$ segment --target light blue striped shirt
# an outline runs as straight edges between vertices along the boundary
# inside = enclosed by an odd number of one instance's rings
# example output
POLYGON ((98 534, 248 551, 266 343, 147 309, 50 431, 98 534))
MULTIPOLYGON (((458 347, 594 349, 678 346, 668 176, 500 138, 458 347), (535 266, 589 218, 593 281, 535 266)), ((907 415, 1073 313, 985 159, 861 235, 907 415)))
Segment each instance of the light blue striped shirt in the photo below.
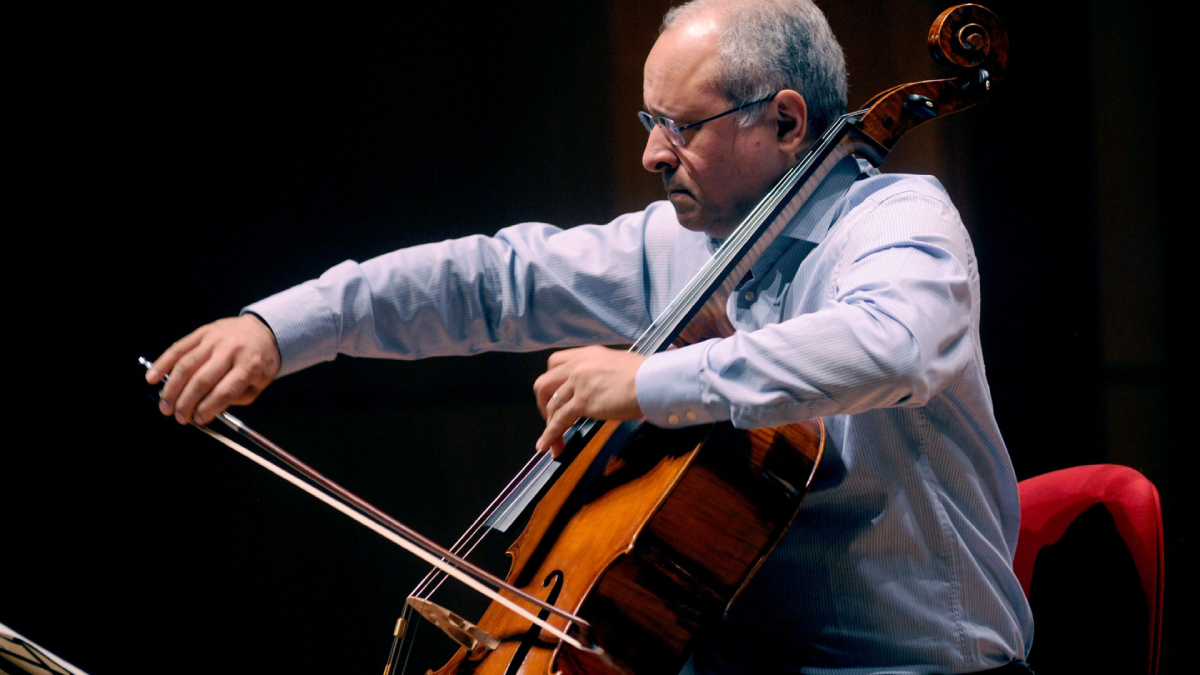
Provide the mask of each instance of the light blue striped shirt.
MULTIPOLYGON (((738 427, 770 426, 824 416, 830 437, 816 483, 797 519, 715 635, 703 641, 693 663, 697 673, 911 674, 972 672, 1026 656, 1032 635, 1031 612, 1011 568, 1019 517, 1016 479, 992 411, 979 342, 979 279, 969 236, 940 184, 928 177, 884 175, 849 158, 834 171, 729 299, 728 312, 737 334, 650 357, 637 373, 638 400, 648 420, 663 426, 730 419, 738 427)), ((270 324, 281 348, 283 375, 344 354, 405 359, 494 351, 633 342, 715 250, 715 241, 679 227, 670 203, 659 202, 605 224, 562 229, 539 223, 520 224, 488 237, 479 236, 403 249, 360 264, 348 260, 314 280, 247 307, 270 324)))

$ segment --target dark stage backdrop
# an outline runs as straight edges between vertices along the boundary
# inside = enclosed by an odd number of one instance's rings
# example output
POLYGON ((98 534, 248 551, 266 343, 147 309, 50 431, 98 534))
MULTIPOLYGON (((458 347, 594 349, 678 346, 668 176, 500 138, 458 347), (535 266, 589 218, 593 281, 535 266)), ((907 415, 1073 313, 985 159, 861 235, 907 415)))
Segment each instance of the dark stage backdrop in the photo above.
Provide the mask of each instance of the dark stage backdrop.
MULTIPOLYGON (((137 3, 22 19, 14 101, 23 121, 13 132, 22 174, 13 184, 19 309, 9 321, 18 404, 0 458, 0 511, 7 520, 0 551, 0 619, 95 674, 137 672, 372 673, 383 667, 394 619, 423 570, 401 551, 195 432, 158 417, 135 358, 155 355, 192 328, 349 259, 361 260, 401 246, 495 230, 517 221, 602 222, 660 197, 659 179, 640 170, 640 68, 667 2, 450 3, 417 12, 394 2, 211 3, 174 7, 137 3)), ((888 167, 939 175, 959 205, 975 242, 983 277, 983 340, 998 417, 1020 478, 1076 464, 1115 461, 1140 468, 1162 489, 1167 517, 1167 671, 1180 662, 1178 611, 1190 598, 1192 558, 1183 549, 1191 515, 1181 463, 1195 445, 1184 436, 1197 336, 1181 307, 1195 287, 1182 213, 1187 157, 1175 151, 1176 84, 1185 84, 1183 40, 1155 5, 1112 2, 992 4, 1011 32, 1010 78, 987 106, 924 127, 903 142, 888 167)), ((411 363, 340 360, 276 382, 255 405, 237 414, 330 476, 438 541, 451 542, 531 452, 540 424, 530 390, 547 354, 499 355, 411 363)), ((831 0, 823 3, 849 57, 852 105, 893 84, 938 75, 924 51, 924 32, 942 4, 915 0, 879 7, 831 0)), ((424 642, 416 657, 420 669, 440 665, 453 649, 439 637, 424 642)), ((444 602, 473 616, 482 604, 451 588, 444 602)), ((502 572, 504 541, 497 539, 482 558, 502 572)))

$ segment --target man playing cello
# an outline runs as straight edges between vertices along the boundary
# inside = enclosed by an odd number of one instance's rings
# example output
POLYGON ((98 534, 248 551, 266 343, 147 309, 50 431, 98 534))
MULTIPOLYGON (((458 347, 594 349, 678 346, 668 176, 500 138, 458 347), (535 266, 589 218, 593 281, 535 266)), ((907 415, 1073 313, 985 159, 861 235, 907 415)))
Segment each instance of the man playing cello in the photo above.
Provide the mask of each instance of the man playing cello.
POLYGON ((241 315, 204 326, 168 348, 146 375, 153 384, 169 373, 159 408, 182 422, 207 423, 229 405, 250 403, 275 378, 343 354, 393 358, 559 348, 533 387, 547 423, 537 449, 560 452, 563 434, 577 418, 645 419, 666 428, 730 420, 737 428, 770 427, 820 416, 829 430, 825 457, 805 506, 784 538, 714 636, 699 647, 692 664, 697 673, 787 672, 813 674, 1022 672, 1032 636, 1031 612, 1011 567, 1019 519, 1016 479, 992 411, 979 342, 979 278, 968 234, 940 184, 928 177, 882 174, 853 157, 842 161, 743 281, 726 308, 736 334, 647 357, 601 346, 632 342, 847 104, 843 54, 822 13, 808 0, 697 0, 671 10, 645 65, 643 123, 649 132, 642 165, 662 177, 668 199, 603 225, 561 229, 538 223, 522 223, 496 233, 399 250, 359 264, 348 260, 311 281, 249 306, 241 315))

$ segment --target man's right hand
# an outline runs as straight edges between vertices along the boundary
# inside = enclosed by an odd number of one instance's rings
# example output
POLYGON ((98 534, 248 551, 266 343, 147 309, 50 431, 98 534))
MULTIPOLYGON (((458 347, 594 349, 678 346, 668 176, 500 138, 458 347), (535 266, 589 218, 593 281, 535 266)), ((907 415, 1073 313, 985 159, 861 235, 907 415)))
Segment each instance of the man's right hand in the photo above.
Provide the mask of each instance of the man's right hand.
POLYGON ((170 377, 163 387, 159 408, 164 415, 173 415, 182 425, 191 422, 206 424, 231 405, 248 405, 271 383, 279 371, 281 359, 273 332, 264 322, 254 315, 246 314, 239 317, 222 319, 202 327, 175 343, 158 358, 146 374, 147 383, 156 384, 169 372, 170 377))

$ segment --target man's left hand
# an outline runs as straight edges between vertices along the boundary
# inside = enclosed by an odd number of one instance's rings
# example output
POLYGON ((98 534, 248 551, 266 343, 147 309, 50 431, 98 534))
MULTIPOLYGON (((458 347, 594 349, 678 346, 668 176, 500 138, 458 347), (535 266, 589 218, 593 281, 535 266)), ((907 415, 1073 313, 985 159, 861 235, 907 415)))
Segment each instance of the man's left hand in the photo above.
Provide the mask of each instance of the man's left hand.
POLYGON ((596 346, 558 351, 550 356, 547 371, 535 381, 534 388, 539 409, 547 421, 546 429, 535 445, 539 451, 550 450, 556 457, 562 452, 564 445, 562 436, 578 418, 583 417, 604 420, 636 419, 642 416, 637 397, 636 376, 638 369, 647 357, 629 352, 596 346))

